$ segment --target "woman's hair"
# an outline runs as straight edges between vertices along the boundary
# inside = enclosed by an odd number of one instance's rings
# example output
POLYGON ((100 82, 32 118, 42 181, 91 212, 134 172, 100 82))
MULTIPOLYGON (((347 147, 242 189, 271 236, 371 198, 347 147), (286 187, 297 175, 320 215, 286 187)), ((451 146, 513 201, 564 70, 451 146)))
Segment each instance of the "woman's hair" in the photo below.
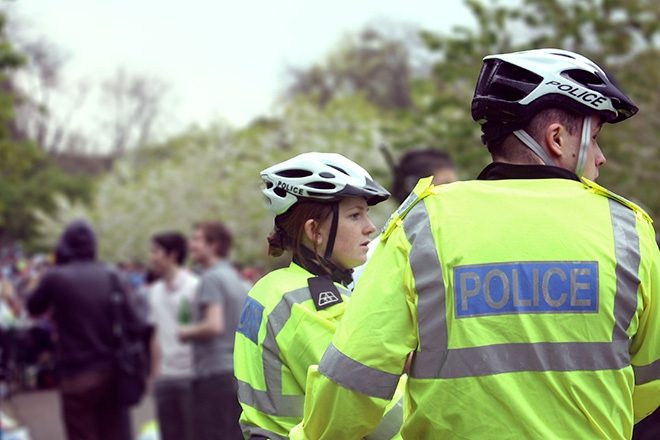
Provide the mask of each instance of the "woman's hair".
POLYGON ((312 201, 300 201, 293 206, 286 212, 275 217, 275 225, 273 231, 269 234, 268 239, 269 248, 268 252, 270 256, 278 257, 282 255, 285 250, 291 251, 294 256, 299 255, 303 246, 304 226, 307 221, 312 219, 318 222, 319 224, 326 220, 332 214, 332 204, 328 203, 312 201))

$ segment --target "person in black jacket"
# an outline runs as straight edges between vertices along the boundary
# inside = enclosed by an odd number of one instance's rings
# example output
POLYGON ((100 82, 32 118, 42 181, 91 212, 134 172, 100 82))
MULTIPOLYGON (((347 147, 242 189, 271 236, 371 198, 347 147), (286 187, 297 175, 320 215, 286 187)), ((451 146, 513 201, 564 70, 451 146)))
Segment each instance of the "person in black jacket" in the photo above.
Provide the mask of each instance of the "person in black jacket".
POLYGON ((114 352, 116 344, 112 329, 113 312, 111 299, 113 275, 109 266, 96 261, 96 240, 94 232, 89 224, 79 220, 71 223, 67 226, 56 248, 56 267, 46 273, 28 300, 27 306, 31 315, 40 315, 50 312, 57 329, 56 353, 61 376, 60 391, 63 417, 68 440, 94 440, 98 439, 127 440, 132 437, 129 409, 118 402, 115 395, 116 383, 114 352))

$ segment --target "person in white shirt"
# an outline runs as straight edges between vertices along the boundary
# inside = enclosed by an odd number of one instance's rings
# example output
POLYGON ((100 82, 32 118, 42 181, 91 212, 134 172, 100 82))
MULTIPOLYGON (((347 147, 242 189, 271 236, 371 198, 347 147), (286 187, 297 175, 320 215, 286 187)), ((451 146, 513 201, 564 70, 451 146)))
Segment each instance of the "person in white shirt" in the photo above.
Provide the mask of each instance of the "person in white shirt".
POLYGON ((190 307, 194 300, 199 281, 197 277, 188 271, 184 266, 187 254, 187 241, 185 236, 178 232, 163 232, 153 236, 151 240, 150 268, 161 278, 150 288, 149 299, 150 317, 155 329, 152 345, 152 377, 154 381, 154 394, 157 415, 162 440, 184 440, 193 438, 192 413, 192 351, 189 345, 181 342, 177 335, 177 329, 182 324, 188 324, 190 317, 190 307))

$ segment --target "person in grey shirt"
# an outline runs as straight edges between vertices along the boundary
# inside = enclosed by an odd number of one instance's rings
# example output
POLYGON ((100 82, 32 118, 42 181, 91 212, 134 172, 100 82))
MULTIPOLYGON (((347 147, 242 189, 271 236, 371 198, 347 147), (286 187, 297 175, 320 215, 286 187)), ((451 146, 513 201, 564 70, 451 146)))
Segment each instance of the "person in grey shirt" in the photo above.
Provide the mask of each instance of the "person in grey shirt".
POLYGON ((191 322, 180 326, 178 334, 181 340, 192 343, 193 353, 193 367, 195 378, 193 389, 195 438, 200 440, 223 439, 243 439, 238 422, 241 410, 237 397, 237 384, 233 374, 233 359, 234 337, 243 305, 249 289, 239 274, 228 260, 228 256, 232 240, 229 230, 220 222, 205 222, 195 225, 190 242, 190 253, 193 260, 203 268, 199 287, 192 306, 191 322))

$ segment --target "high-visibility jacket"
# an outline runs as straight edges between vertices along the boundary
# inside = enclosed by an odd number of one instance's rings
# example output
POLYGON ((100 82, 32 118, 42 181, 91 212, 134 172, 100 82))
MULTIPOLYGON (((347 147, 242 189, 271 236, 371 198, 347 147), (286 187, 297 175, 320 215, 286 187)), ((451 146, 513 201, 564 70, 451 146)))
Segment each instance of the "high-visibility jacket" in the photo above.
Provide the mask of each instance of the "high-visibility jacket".
MULTIPOLYGON (((302 421, 304 396, 308 368, 312 365, 317 365, 330 342, 340 320, 343 316, 350 300, 350 291, 335 282, 336 292, 326 291, 313 300, 307 280, 316 276, 294 263, 288 267, 274 271, 262 278, 250 291, 242 312, 235 340, 234 369, 238 384, 239 401, 243 410, 240 421, 245 436, 262 435, 272 439, 287 438, 291 428, 302 421)), ((399 410, 398 421, 390 420, 380 428, 382 438, 391 438, 398 433, 403 416, 399 410)))
POLYGON ((414 356, 404 397, 406 416, 401 434, 404 439, 467 439, 630 438, 634 422, 651 413, 660 404, 660 256, 650 218, 637 206, 586 180, 546 178, 469 181, 434 187, 426 178, 392 217, 375 252, 353 294, 352 303, 319 366, 308 377, 304 422, 293 430, 290 438, 329 439, 353 439, 363 437, 379 420, 384 402, 390 397, 410 351, 414 356))

